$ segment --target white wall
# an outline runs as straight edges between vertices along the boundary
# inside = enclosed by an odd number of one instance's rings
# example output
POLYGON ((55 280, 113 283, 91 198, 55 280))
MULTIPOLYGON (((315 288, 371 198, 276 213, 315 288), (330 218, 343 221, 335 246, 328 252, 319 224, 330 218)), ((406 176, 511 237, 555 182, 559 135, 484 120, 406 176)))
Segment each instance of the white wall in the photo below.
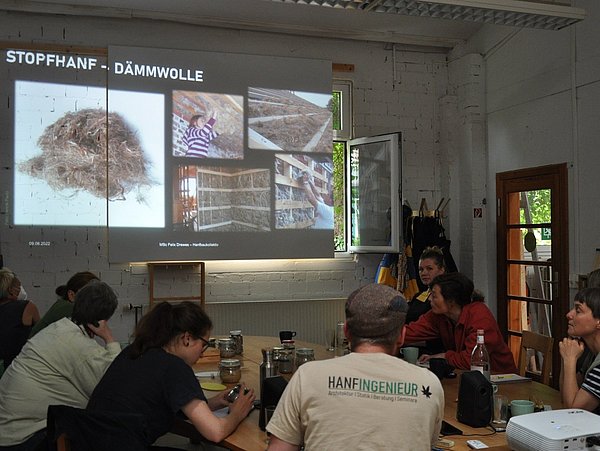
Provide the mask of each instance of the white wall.
MULTIPOLYGON (((597 172, 600 167, 600 153, 597 146, 600 141, 600 47, 600 3, 592 0, 575 1, 575 6, 584 8, 588 15, 584 21, 574 26, 558 31, 515 29, 507 27, 485 26, 467 43, 454 49, 450 57, 453 61, 473 52, 482 54, 486 68, 485 86, 487 125, 487 199, 495 199, 495 173, 516 169, 567 162, 569 166, 569 240, 571 281, 575 280, 575 274, 590 272, 600 238, 597 225, 600 221, 600 179, 597 172)), ((488 255, 481 263, 487 262, 490 288, 495 286, 495 230, 496 224, 494 207, 487 210, 487 241, 488 255)))
MULTIPOLYGON (((448 75, 445 54, 418 52, 378 43, 295 37, 285 35, 214 29, 152 21, 130 20, 105 20, 94 18, 34 15, 0 12, 0 40, 14 42, 105 47, 110 44, 260 54, 293 57, 322 58, 355 66, 355 73, 334 75, 354 82, 355 137, 399 131, 403 132, 404 168, 403 180, 405 197, 416 209, 422 196, 430 206, 435 206, 441 197, 447 197, 448 173, 442 172, 440 139, 439 100, 447 94, 448 75)), ((361 256, 355 260, 314 262, 208 263, 207 287, 209 303, 275 300, 335 299, 342 298, 357 287, 373 280, 380 255, 361 256)), ((31 297, 44 313, 54 300, 54 287, 63 283, 76 271, 92 270, 117 290, 121 303, 148 304, 148 275, 145 268, 109 264, 106 257, 106 233, 102 230, 64 230, 65 252, 44 259, 33 252, 29 255, 17 255, 13 244, 20 240, 18 230, 8 228, 7 212, 3 215, 0 237, 5 264, 18 273, 31 297)), ((120 340, 125 339, 133 323, 133 314, 119 310, 112 323, 120 340)), ((298 302, 296 311, 290 302, 288 312, 291 316, 309 308, 310 303, 298 302)), ((0 171, 3 202, 10 197, 10 187, 3 185, 2 176, 9 168, 0 171)), ((214 317, 217 333, 223 333, 231 325, 214 317)), ((4 138, 0 135, 0 159, 9 152, 4 138)), ((455 206, 460 205, 460 198, 453 198, 447 213, 452 217, 455 206)), ((180 290, 188 281, 174 278, 172 288, 180 290)), ((443 150, 445 155, 454 153, 450 139, 443 150)), ((314 318, 329 325, 336 317, 314 318)), ((249 325, 239 324, 239 328, 255 330, 249 325)), ((219 307, 219 315, 227 315, 226 311, 219 307)))

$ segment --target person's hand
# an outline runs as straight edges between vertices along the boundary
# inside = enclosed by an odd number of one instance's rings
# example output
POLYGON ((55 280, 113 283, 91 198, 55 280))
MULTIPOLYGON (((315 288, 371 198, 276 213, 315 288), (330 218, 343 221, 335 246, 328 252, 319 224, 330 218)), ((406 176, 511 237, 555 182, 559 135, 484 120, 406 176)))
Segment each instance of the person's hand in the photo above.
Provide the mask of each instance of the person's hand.
POLYGON ((432 356, 427 354, 423 354, 419 356, 417 360, 417 363, 425 363, 429 361, 432 357, 432 356))
POLYGON ((209 407, 214 411, 222 408, 227 407, 231 404, 227 398, 231 390, 232 389, 227 389, 211 397, 208 401, 209 407))
POLYGON ((212 119, 214 119, 216 121, 218 118, 218 111, 214 111, 212 115, 212 119))
POLYGON ((570 338, 565 338, 559 342, 559 350, 561 357, 563 361, 567 361, 576 362, 579 357, 583 354, 584 350, 584 344, 578 340, 570 338))
POLYGON ((439 353, 433 355, 423 354, 418 358, 417 363, 425 363, 434 358, 440 358, 445 359, 445 353, 439 353))
POLYGON ((99 320, 97 327, 93 324, 89 323, 86 326, 88 330, 90 330, 93 334, 98 336, 104 340, 107 344, 115 341, 111 331, 106 320, 99 320))
POLYGON ((256 397, 253 389, 249 389, 246 393, 247 386, 243 383, 242 384, 239 395, 235 401, 230 405, 230 414, 234 414, 239 415, 242 419, 246 417, 250 412, 253 408, 253 403, 256 397))

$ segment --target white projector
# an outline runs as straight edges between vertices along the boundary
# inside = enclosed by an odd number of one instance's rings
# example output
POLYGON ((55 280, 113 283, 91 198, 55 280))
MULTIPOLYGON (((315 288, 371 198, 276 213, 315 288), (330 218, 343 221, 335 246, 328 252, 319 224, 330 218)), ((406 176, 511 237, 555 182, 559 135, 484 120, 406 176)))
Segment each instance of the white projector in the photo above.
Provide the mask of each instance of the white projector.
POLYGON ((506 429, 506 433, 508 444, 512 450, 519 451, 577 451, 600 450, 600 446, 594 446, 600 443, 600 416, 580 409, 559 409, 511 417, 506 429))

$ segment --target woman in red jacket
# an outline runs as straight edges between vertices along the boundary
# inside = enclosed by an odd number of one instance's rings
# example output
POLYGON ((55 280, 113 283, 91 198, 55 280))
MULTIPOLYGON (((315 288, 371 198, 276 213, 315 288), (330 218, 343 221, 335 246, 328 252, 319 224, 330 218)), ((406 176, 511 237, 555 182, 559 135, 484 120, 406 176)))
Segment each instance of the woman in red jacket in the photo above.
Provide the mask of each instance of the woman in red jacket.
POLYGON ((419 358, 419 362, 425 362, 432 358, 444 358, 452 366, 459 369, 470 369, 470 358, 472 350, 476 345, 478 329, 484 329, 485 343, 490 357, 491 373, 514 373, 518 372, 511 352, 505 342, 493 315, 480 296, 473 296, 474 290, 473 282, 461 273, 450 273, 437 276, 431 283, 431 293, 430 297, 431 309, 417 320, 406 326, 405 344, 438 338, 441 339, 446 351, 435 355, 423 355, 419 358))

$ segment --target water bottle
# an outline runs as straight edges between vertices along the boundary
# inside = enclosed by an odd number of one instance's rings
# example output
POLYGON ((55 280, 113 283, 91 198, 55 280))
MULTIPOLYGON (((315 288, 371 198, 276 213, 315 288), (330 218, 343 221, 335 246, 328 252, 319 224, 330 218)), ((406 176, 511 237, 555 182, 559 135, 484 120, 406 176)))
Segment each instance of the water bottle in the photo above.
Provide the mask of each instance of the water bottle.
POLYGON ((484 334, 484 329, 477 329, 477 343, 473 350, 471 354, 471 360, 470 369, 473 371, 480 371, 486 378, 488 381, 490 378, 490 361, 488 352, 485 345, 484 334))

